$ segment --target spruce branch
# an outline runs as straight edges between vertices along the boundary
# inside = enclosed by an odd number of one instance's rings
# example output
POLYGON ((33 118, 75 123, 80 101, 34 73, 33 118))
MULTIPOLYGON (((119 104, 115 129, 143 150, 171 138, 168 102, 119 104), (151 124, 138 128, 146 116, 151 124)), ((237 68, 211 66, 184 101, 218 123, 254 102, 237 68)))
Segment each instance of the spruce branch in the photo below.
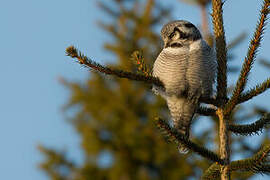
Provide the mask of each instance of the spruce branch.
POLYGON ((243 125, 229 125, 228 129, 232 132, 238 135, 242 135, 244 136, 258 134, 265 128, 270 124, 270 113, 266 114, 265 114, 262 118, 251 124, 243 125))
POLYGON ((201 114, 199 115, 210 116, 214 116, 216 111, 216 109, 207 107, 200 106, 197 110, 196 113, 201 114))
POLYGON ((74 162, 71 161, 66 158, 66 154, 65 151, 61 152, 58 152, 45 147, 40 145, 37 146, 37 147, 39 151, 45 155, 46 156, 51 158, 52 160, 53 161, 49 161, 41 163, 40 166, 43 170, 44 169, 50 170, 50 164, 55 165, 53 166, 58 166, 65 165, 66 168, 70 169, 74 169, 75 167, 75 166, 74 162))
POLYGON ((220 166, 218 164, 214 163, 204 172, 204 173, 202 177, 202 180, 219 180, 220 178, 220 166))
MULTIPOLYGON (((87 57, 73 46, 71 46, 66 49, 66 55, 71 57, 72 58, 76 58, 80 64, 87 68, 93 69, 104 74, 109 75, 113 75, 122 78, 130 79, 131 80, 144 82, 148 84, 154 85, 163 89, 165 89, 163 83, 157 78, 150 75, 151 74, 149 68, 144 64, 140 70, 139 68, 139 70, 144 73, 134 73, 122 70, 117 69, 113 69, 108 67, 103 66, 87 57)), ((201 99, 200 97, 200 102, 202 102, 208 104, 218 105, 219 103, 218 99, 212 98, 206 98, 202 97, 201 99)), ((140 63, 145 63, 141 61, 143 57, 138 54, 134 54, 136 55, 140 63)))
POLYGON ((239 171, 237 170, 244 171, 251 171, 254 173, 270 173, 270 166, 269 162, 270 150, 270 146, 268 145, 264 147, 252 157, 243 160, 233 161, 230 166, 231 171, 239 171))
POLYGON ((228 43, 227 48, 228 50, 229 48, 229 50, 234 48, 238 45, 246 38, 247 34, 246 32, 243 32, 240 34, 234 39, 230 42, 228 43))
POLYGON ((256 96, 260 95, 261 94, 270 88, 270 78, 268 78, 268 79, 264 81, 264 82, 260 84, 255 86, 255 87, 244 93, 242 93, 238 100, 238 104, 241 103, 242 103, 251 99, 256 96))
POLYGON ((221 102, 220 103, 219 99, 213 98, 200 97, 199 101, 203 103, 210 104, 217 106, 219 106, 221 102))
POLYGON ((270 69, 270 61, 266 59, 261 59, 260 58, 259 63, 266 68, 270 69))
POLYGON ((188 139, 183 135, 179 133, 173 128, 170 127, 167 122, 159 118, 157 118, 157 125, 161 130, 163 134, 165 134, 166 137, 172 141, 176 142, 177 144, 179 143, 184 144, 187 148, 196 153, 212 161, 216 162, 220 164, 224 164, 224 162, 218 155, 211 151, 207 149, 196 144, 188 139))
POLYGON ((120 15, 120 13, 115 11, 111 8, 106 5, 106 4, 101 2, 97 2, 97 4, 101 10, 102 10, 108 13, 110 16, 115 17, 119 17, 120 15))
POLYGON ((71 46, 67 48, 66 51, 67 56, 69 56, 73 58, 77 58, 78 62, 88 68, 91 68, 102 73, 109 75, 114 75, 121 78, 126 78, 131 80, 140 81, 150 84, 153 84, 159 87, 163 87, 163 83, 157 78, 151 76, 147 76, 143 75, 116 69, 108 68, 110 67, 105 67, 92 60, 84 55, 73 46, 71 46))
MULTIPOLYGON (((234 161, 233 160, 229 166, 229 168, 231 172, 236 171, 250 171, 254 173, 258 173, 269 174, 270 172, 269 155, 270 157, 270 145, 263 147, 260 151, 253 156, 253 157, 242 160, 234 161)), ((203 180, 211 180, 220 179, 220 165, 214 163, 206 170, 202 177, 203 180)))
POLYGON ((260 18, 257 24, 256 30, 250 43, 247 55, 242 66, 242 68, 232 96, 228 103, 226 105, 226 114, 229 114, 234 108, 237 104, 240 97, 246 85, 249 73, 255 60, 256 54, 258 50, 259 45, 260 46, 264 31, 268 13, 269 15, 269 9, 268 9, 270 4, 269 0, 264 0, 264 3, 260 12, 260 18))
POLYGON ((151 75, 151 71, 147 64, 146 64, 143 56, 141 52, 137 51, 134 51, 131 56, 131 59, 133 62, 137 67, 138 73, 141 73, 145 75, 145 76, 149 76, 151 75))
POLYGON ((216 51, 218 68, 217 81, 217 99, 221 98, 222 99, 226 98, 227 96, 227 52, 226 45, 224 28, 223 23, 223 13, 222 6, 223 4, 221 0, 212 0, 212 8, 213 12, 212 13, 214 32, 216 44, 216 51))

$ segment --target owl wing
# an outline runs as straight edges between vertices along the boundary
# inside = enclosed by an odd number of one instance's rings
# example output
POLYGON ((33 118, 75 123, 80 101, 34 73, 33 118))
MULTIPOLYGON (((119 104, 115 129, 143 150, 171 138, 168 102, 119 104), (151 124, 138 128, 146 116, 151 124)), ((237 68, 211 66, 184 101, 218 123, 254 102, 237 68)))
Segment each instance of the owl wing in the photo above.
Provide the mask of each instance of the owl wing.
POLYGON ((204 97, 208 97, 212 94, 213 84, 215 79, 216 69, 216 65, 215 56, 213 51, 211 47, 208 46, 206 42, 202 41, 200 46, 202 48, 198 48, 190 52, 189 57, 188 69, 187 74, 187 79, 189 87, 188 93, 189 92, 189 97, 198 97, 202 96, 204 97))
POLYGON ((202 94, 204 97, 208 97, 212 95, 213 87, 214 82, 215 82, 217 71, 217 66, 216 55, 213 49, 204 41, 203 42, 203 61, 206 74, 204 83, 203 84, 204 93, 202 94))

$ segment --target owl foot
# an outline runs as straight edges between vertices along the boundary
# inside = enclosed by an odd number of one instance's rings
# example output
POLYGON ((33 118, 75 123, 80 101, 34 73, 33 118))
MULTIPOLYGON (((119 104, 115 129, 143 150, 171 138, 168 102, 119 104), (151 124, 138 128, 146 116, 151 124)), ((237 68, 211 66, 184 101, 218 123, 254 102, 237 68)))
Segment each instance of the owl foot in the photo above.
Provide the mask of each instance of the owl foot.
MULTIPOLYGON (((189 149, 183 144, 179 142, 178 147, 177 147, 180 154, 187 154, 189 151, 189 149)), ((184 133, 180 131, 177 132, 184 135, 182 136, 186 137, 184 138, 188 140, 189 138, 189 131, 184 130, 184 133)))
POLYGON ((178 147, 177 147, 180 154, 187 154, 189 151, 189 149, 182 144, 179 144, 178 147))

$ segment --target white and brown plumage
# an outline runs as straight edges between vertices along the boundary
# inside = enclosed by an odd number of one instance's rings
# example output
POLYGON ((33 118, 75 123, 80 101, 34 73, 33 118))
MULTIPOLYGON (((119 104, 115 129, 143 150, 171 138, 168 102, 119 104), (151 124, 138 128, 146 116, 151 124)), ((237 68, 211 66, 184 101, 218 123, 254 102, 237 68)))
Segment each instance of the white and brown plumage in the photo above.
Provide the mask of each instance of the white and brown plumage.
MULTIPOLYGON (((173 21, 163 26, 161 33, 162 38, 164 43, 164 47, 154 63, 153 70, 153 76, 158 77, 163 83, 165 87, 165 92, 157 87, 152 88, 154 91, 162 96, 166 101, 171 114, 174 126, 177 130, 188 138, 189 136, 189 130, 193 116, 199 104, 199 97, 207 97, 211 96, 216 73, 216 64, 215 55, 213 51, 202 38, 202 37, 198 29, 190 22, 182 20, 173 21)), ((181 145, 178 150, 183 153, 187 152, 187 149, 181 145)))

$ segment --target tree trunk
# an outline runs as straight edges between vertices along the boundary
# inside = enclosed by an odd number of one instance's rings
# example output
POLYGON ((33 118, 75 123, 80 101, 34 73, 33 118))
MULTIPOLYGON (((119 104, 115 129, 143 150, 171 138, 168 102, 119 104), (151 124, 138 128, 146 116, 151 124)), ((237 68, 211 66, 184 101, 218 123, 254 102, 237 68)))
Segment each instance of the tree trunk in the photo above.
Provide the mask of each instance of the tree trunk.
POLYGON ((221 170, 220 168, 221 176, 221 180, 229 180, 231 179, 230 176, 229 166, 228 166, 230 162, 230 147, 229 140, 230 134, 228 131, 227 127, 228 119, 227 120, 224 116, 224 113, 222 109, 218 109, 217 114, 219 118, 219 136, 220 142, 219 149, 220 157, 225 160, 225 165, 221 165, 221 170))

